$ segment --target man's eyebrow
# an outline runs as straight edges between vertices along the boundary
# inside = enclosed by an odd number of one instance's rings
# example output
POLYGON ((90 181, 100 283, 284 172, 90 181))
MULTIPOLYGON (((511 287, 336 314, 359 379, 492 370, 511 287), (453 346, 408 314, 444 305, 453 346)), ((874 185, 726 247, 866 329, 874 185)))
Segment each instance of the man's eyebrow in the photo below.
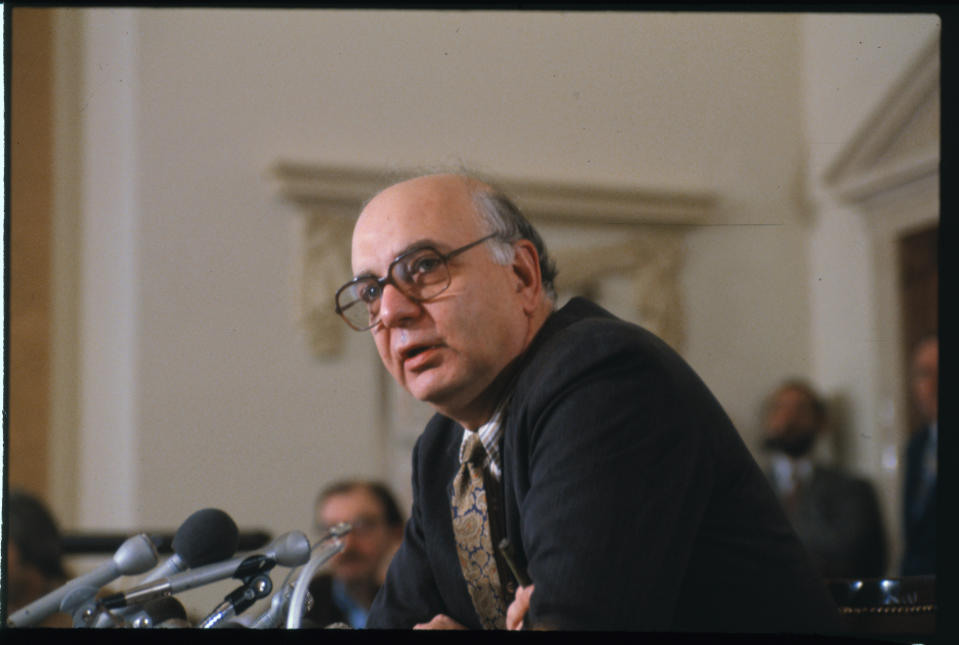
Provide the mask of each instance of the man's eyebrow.
MULTIPOLYGON (((408 253, 426 248, 432 248, 442 253, 442 248, 449 245, 430 238, 422 238, 411 243, 404 247, 394 256, 393 260, 408 253)), ((380 277, 371 270, 366 270, 354 276, 354 279, 367 278, 373 278, 377 279, 380 277)))
POLYGON ((412 243, 403 248, 394 258, 401 256, 410 252, 426 248, 431 248, 439 251, 445 246, 449 246, 442 242, 437 241, 431 238, 423 238, 412 243))

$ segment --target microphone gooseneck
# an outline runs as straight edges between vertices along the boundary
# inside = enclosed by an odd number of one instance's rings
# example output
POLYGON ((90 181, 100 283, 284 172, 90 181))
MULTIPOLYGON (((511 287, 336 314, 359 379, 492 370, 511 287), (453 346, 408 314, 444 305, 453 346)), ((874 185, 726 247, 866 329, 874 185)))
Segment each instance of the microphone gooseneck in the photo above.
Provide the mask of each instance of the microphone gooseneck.
POLYGON ((304 608, 308 595, 309 584, 318 568, 344 548, 344 544, 340 538, 353 530, 349 523, 340 523, 332 528, 313 548, 316 552, 299 575, 290 598, 286 624, 286 629, 300 629, 304 608))

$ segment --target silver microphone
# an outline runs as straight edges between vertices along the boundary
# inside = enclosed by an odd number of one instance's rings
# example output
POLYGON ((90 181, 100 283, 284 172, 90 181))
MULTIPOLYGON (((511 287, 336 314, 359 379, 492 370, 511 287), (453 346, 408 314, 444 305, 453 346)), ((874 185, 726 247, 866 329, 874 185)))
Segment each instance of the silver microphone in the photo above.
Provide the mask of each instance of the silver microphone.
POLYGON ((155 566, 159 558, 156 547, 151 539, 145 534, 141 533, 129 538, 122 544, 109 561, 99 566, 92 571, 69 582, 14 613, 8 620, 8 626, 19 627, 34 625, 57 611, 71 613, 94 597, 101 588, 122 575, 135 575, 146 572, 155 566))
MULTIPOLYGON (((270 607, 253 621, 251 627, 255 629, 270 629, 279 627, 284 615, 293 612, 298 618, 312 610, 313 604, 313 598, 307 589, 302 589, 297 596, 298 605, 291 605, 297 585, 291 581, 295 572, 292 568, 271 601, 270 607)), ((341 523, 334 526, 313 545, 311 552, 322 551, 307 564, 307 569, 313 569, 300 574, 311 578, 316 569, 343 549, 344 545, 340 539, 352 529, 348 523, 341 523)))
POLYGON ((109 610, 143 603, 156 598, 169 595, 228 578, 248 578, 268 571, 278 564, 287 567, 299 565, 309 560, 310 548, 309 541, 301 531, 294 531, 283 535, 267 546, 263 553, 241 557, 192 569, 182 573, 137 586, 127 591, 107 596, 100 601, 101 605, 109 610))
MULTIPOLYGON (((237 525, 229 515, 221 510, 213 508, 205 508, 192 513, 178 528, 172 540, 173 555, 158 567, 154 568, 140 583, 144 584, 162 578, 166 578, 188 569, 225 560, 236 553, 239 536, 237 525)), ((142 614, 142 608, 129 607, 113 612, 104 612, 97 617, 95 626, 100 628, 123 623, 133 622, 143 616, 134 616, 139 610, 142 614)))

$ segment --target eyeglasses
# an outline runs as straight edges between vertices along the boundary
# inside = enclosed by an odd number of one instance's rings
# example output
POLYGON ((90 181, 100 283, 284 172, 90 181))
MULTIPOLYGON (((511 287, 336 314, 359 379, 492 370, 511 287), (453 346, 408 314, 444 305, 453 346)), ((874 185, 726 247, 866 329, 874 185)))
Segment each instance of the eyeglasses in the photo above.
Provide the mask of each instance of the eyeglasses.
POLYGON ((364 331, 376 326, 380 319, 380 305, 385 285, 391 284, 412 301, 420 302, 436 297, 450 286, 451 277, 448 265, 449 259, 498 235, 494 233, 444 254, 431 247, 422 247, 413 249, 396 257, 389 266, 386 277, 362 276, 355 278, 338 289, 335 295, 335 310, 353 330, 364 331))

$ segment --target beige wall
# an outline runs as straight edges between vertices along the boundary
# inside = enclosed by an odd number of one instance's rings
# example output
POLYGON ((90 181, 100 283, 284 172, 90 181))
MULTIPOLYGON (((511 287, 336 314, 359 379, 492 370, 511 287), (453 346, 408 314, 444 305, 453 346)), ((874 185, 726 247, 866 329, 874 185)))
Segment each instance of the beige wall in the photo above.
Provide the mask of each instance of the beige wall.
MULTIPOLYGON (((367 337, 353 335, 342 359, 313 359, 294 316, 297 211, 277 197, 267 171, 280 158, 379 167, 463 163, 504 176, 716 192, 722 204, 711 225, 690 232, 682 281, 687 320, 685 355, 716 393, 751 446, 756 444, 756 406, 774 380, 796 373, 827 381, 834 344, 851 330, 828 323, 835 301, 810 294, 818 262, 861 264, 812 230, 815 206, 809 203, 810 131, 836 141, 871 106, 875 90, 900 70, 899 57, 917 49, 934 27, 923 17, 802 20, 794 15, 180 10, 106 10, 60 11, 62 81, 57 124, 62 148, 57 226, 74 231, 59 278, 59 336, 77 343, 61 341, 53 375, 66 393, 55 406, 59 472, 77 472, 73 482, 58 481, 54 501, 67 526, 91 529, 177 526, 192 510, 213 505, 228 511, 242 526, 308 530, 313 497, 320 484, 346 474, 382 475, 375 402, 379 366, 367 337), (855 57, 846 45, 862 33, 895 38, 878 57, 855 57), (824 117, 832 100, 842 102, 844 128, 824 117), (844 73, 857 83, 835 84, 844 73)), ((870 378, 851 364, 843 382, 870 378)))

